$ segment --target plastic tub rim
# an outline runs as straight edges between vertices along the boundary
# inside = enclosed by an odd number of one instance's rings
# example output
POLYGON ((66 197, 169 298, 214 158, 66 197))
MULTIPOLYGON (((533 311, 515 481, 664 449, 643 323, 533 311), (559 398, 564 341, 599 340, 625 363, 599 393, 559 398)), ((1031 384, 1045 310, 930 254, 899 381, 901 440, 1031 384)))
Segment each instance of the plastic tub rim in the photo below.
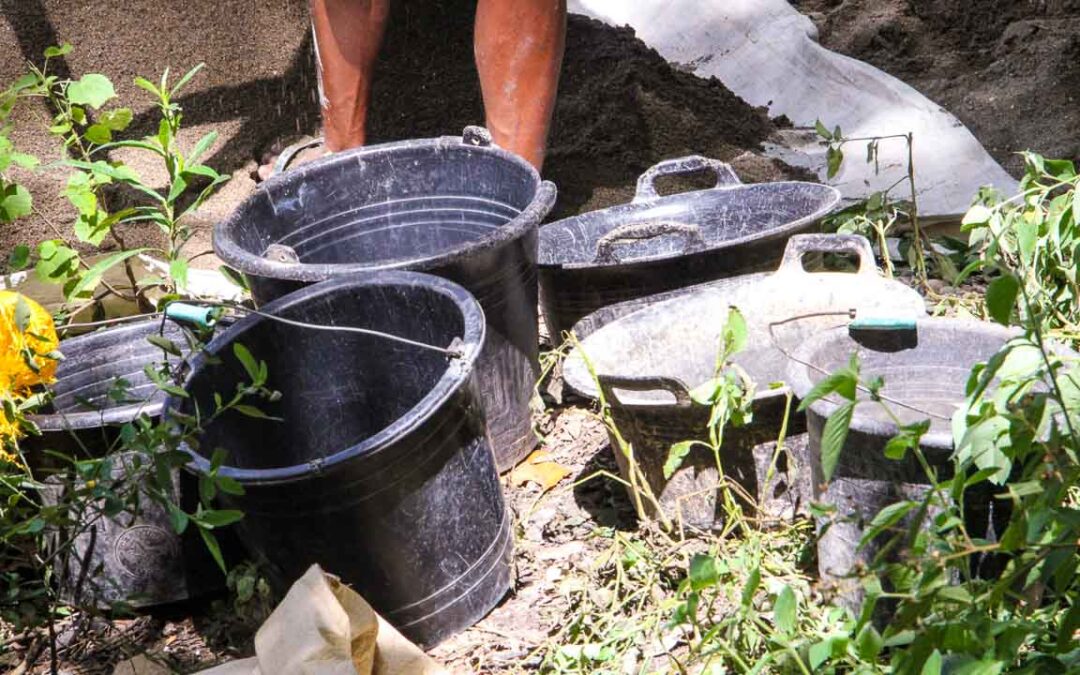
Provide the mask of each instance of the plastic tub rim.
POLYGON ((540 228, 541 244, 536 265, 542 270, 569 270, 580 271, 626 266, 644 265, 671 261, 675 259, 703 257, 732 247, 767 242, 795 233, 832 212, 843 197, 834 186, 807 181, 776 181, 767 183, 751 183, 719 186, 698 191, 694 191, 629 202, 547 223, 540 228), (591 217, 610 216, 618 219, 625 212, 632 212, 657 203, 689 194, 708 195, 714 193, 754 189, 765 185, 806 186, 822 191, 828 197, 817 210, 800 218, 760 233, 725 240, 691 253, 677 252, 630 260, 598 263, 594 261, 586 262, 551 262, 545 258, 543 242, 544 230, 566 225, 587 215, 591 217))
POLYGON ((524 159, 497 146, 472 145, 453 135, 433 138, 393 142, 353 148, 302 165, 293 170, 272 176, 227 218, 215 224, 212 239, 214 251, 226 264, 245 274, 261 277, 300 282, 316 282, 347 274, 407 269, 417 271, 423 271, 451 263, 479 248, 488 248, 517 238, 540 222, 554 203, 557 189, 552 182, 542 179, 536 169, 524 159), (537 188, 530 203, 513 218, 483 236, 455 247, 448 248, 440 254, 418 258, 405 258, 373 263, 287 263, 269 260, 244 248, 232 237, 231 232, 247 215, 249 208, 256 200, 267 199, 267 191, 273 188, 303 183, 310 174, 325 167, 364 161, 368 158, 391 153, 404 147, 410 149, 444 149, 488 153, 525 169, 534 180, 537 188))
MULTIPOLYGON (((462 312, 464 334, 460 336, 463 355, 451 361, 437 382, 423 397, 391 423, 360 442, 319 459, 298 464, 262 469, 246 469, 224 464, 218 469, 218 475, 228 476, 245 485, 277 484, 306 480, 313 475, 324 475, 349 460, 378 453, 394 440, 410 433, 429 420, 439 407, 465 384, 474 369, 486 335, 486 321, 479 302, 462 287, 443 278, 418 272, 398 271, 381 271, 364 274, 341 275, 283 296, 260 308, 260 312, 273 314, 335 290, 360 286, 425 286, 452 300, 462 312)), ((215 356, 231 348, 232 344, 242 340, 244 334, 255 327, 272 320, 252 314, 243 318, 228 330, 216 336, 193 360, 183 386, 185 391, 206 364, 207 356, 215 356)), ((210 460, 185 444, 179 447, 192 458, 188 468, 202 474, 209 470, 210 460)), ((164 402, 165 412, 182 407, 181 399, 170 394, 164 402)))
MULTIPOLYGON (((34 422, 43 432, 77 431, 106 426, 129 423, 143 416, 154 418, 161 415, 164 405, 164 398, 156 401, 144 401, 117 406, 108 407, 98 410, 80 410, 69 412, 58 412, 29 415, 28 420, 34 422)), ((135 332, 141 329, 152 326, 157 327, 162 325, 162 319, 151 319, 131 323, 74 337, 70 340, 85 340, 89 342, 102 339, 107 335, 114 335, 120 332, 135 332)))
MULTIPOLYGON (((839 335, 846 335, 849 329, 845 325, 820 332, 807 339, 789 358, 787 370, 787 383, 800 401, 808 394, 814 385, 809 376, 810 367, 803 364, 811 362, 812 355, 834 340, 839 335)), ((1009 339, 1022 335, 1021 331, 985 321, 969 319, 937 317, 916 320, 916 330, 929 325, 962 329, 979 329, 1000 332, 1003 346, 1009 339)), ((852 417, 850 428, 862 433, 891 438, 899 432, 899 428, 893 423, 862 417, 857 414, 852 417)), ((952 431, 936 431, 930 430, 921 438, 921 445, 934 449, 952 450, 954 446, 952 431)), ((827 397, 822 397, 809 406, 807 411, 826 421, 841 405, 827 397)))

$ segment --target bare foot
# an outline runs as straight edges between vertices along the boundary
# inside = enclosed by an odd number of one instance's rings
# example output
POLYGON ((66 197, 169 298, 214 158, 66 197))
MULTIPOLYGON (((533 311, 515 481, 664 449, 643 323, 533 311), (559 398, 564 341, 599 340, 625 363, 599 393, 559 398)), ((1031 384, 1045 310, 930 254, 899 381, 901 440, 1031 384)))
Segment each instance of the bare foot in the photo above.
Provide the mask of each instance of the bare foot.
POLYGON ((306 137, 287 146, 279 142, 272 145, 260 158, 260 164, 251 177, 257 182, 263 182, 275 173, 275 166, 282 155, 287 154, 292 155, 286 158, 286 164, 283 170, 314 160, 329 154, 323 145, 321 139, 312 137, 306 137))

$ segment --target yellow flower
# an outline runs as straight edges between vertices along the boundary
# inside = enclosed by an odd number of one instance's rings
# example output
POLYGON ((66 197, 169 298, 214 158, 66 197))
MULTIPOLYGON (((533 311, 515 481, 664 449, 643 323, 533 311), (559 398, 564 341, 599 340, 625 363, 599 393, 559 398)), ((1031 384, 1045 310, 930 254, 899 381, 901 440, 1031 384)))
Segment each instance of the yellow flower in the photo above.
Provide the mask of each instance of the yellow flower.
POLYGON ((0 390, 16 395, 27 395, 33 386, 54 382, 57 360, 46 355, 56 352, 59 342, 51 315, 37 303, 16 292, 0 290, 0 390), (17 318, 20 302, 28 314, 24 331, 20 329, 17 318), (34 364, 35 368, 28 365, 28 360, 34 364))

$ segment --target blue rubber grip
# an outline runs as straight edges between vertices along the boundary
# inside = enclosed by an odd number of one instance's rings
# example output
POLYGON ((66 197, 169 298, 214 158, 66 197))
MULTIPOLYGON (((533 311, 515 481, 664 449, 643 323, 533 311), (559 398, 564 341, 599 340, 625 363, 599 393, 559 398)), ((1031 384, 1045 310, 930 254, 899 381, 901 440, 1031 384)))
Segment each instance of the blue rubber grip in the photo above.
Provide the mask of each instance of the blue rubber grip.
POLYGON ((165 310, 166 317, 175 321, 193 324, 203 327, 210 327, 217 321, 213 315, 213 308, 178 302, 168 304, 165 310))
POLYGON ((916 320, 913 318, 890 318, 868 317, 866 318, 856 318, 849 325, 849 330, 874 330, 878 331, 897 330, 916 330, 916 320))

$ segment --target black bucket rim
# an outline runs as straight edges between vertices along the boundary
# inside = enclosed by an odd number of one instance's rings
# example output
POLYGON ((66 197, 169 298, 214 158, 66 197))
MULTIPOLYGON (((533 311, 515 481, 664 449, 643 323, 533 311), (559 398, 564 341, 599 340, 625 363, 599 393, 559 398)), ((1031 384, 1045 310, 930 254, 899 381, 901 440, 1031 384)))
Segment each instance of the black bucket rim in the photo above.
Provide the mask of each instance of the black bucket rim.
POLYGON ((586 271, 605 268, 642 266, 669 262, 675 259, 703 257, 733 247, 767 242, 798 232, 832 212, 842 200, 841 192, 831 185, 807 181, 775 181, 763 183, 742 183, 680 193, 643 201, 637 200, 575 215, 545 224, 539 228, 540 241, 537 262, 539 270, 563 270, 586 271), (800 218, 765 231, 710 244, 700 251, 688 252, 677 252, 623 261, 583 262, 577 261, 553 262, 545 257, 545 231, 549 233, 560 227, 565 227, 583 218, 611 217, 615 226, 619 223, 624 215, 671 200, 675 202, 688 195, 705 196, 777 185, 792 186, 803 186, 820 191, 832 199, 822 199, 822 205, 816 210, 800 218))
MULTIPOLYGON (((809 376, 811 356, 822 348, 849 333, 849 327, 842 326, 820 332, 807 339, 789 358, 787 370, 787 383, 800 401, 807 395, 814 385, 809 376)), ((946 317, 931 317, 915 321, 916 331, 930 325, 934 329, 951 327, 955 329, 994 333, 1001 336, 1002 347, 1011 339, 1022 336, 1022 331, 995 323, 973 319, 946 317)), ((862 433, 888 437, 895 435, 899 430, 896 424, 858 415, 857 409, 851 420, 850 428, 862 433)), ((937 449, 951 450, 954 445, 951 431, 938 431, 931 429, 921 439, 921 446, 937 449)), ((809 406, 808 412, 826 420, 840 405, 824 396, 809 406)), ((974 366, 977 361, 973 361, 968 366, 974 366)))
POLYGON ((469 135, 467 128, 465 136, 447 136, 391 142, 353 148, 311 161, 286 172, 274 175, 264 182, 225 219, 215 223, 212 238, 213 251, 227 265, 245 274, 261 277, 300 282, 318 282, 341 275, 396 270, 425 271, 451 264, 456 260, 472 254, 476 249, 494 247, 517 238, 540 223, 555 203, 556 187, 551 181, 543 180, 536 168, 518 155, 469 135), (231 234, 258 199, 266 199, 268 190, 301 184, 312 174, 329 167, 352 163, 377 156, 390 154, 403 148, 410 150, 444 150, 486 153, 516 165, 531 175, 537 186, 531 202, 504 225, 492 229, 488 234, 435 255, 420 258, 398 259, 375 263, 288 263, 269 260, 240 246, 231 234))
MULTIPOLYGON (((59 412, 29 415, 27 419, 36 424, 42 432, 78 431, 98 427, 126 424, 144 416, 151 418, 159 417, 164 407, 165 397, 160 397, 156 401, 150 400, 118 406, 109 407, 98 410, 85 410, 69 412, 59 412)), ((70 345, 73 341, 92 344, 115 336, 120 333, 135 333, 165 325, 160 318, 133 322, 76 336, 60 342, 61 354, 65 341, 70 345)), ((152 330, 145 335, 157 334, 157 330, 152 330)))
MULTIPOLYGON (((394 285, 407 287, 424 286, 450 298, 461 311, 464 329, 460 345, 462 354, 451 362, 435 384, 422 398, 395 420, 359 443, 330 454, 318 461, 264 469, 243 469, 223 463, 217 474, 230 477, 245 485, 278 484, 304 480, 313 472, 324 474, 335 469, 348 460, 377 453, 389 445, 391 441, 416 429, 428 420, 442 404, 466 384, 474 369, 486 336, 486 320, 480 303, 463 287, 443 278, 419 272, 390 270, 357 274, 343 275, 314 284, 285 295, 261 307, 260 313, 271 314, 343 288, 394 285)), ((206 365, 208 359, 228 349, 248 331, 273 319, 250 314, 213 339, 192 361, 183 384, 185 390, 206 365)), ((187 467, 202 475, 209 470, 210 460, 184 443, 179 447, 193 459, 187 467)), ((181 407, 182 398, 169 394, 164 401, 164 414, 181 407)))

